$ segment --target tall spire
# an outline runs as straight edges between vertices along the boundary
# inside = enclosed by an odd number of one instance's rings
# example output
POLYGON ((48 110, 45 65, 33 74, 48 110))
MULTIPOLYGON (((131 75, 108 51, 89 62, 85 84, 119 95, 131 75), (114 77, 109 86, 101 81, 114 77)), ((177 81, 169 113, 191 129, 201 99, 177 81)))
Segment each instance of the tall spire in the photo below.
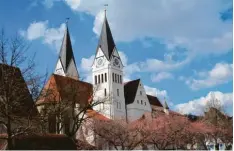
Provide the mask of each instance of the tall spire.
POLYGON ((98 46, 99 47, 101 48, 104 54, 109 61, 110 59, 112 54, 115 47, 115 45, 112 35, 107 19, 106 14, 106 8, 104 14, 105 12, 104 20, 100 36, 98 46))
POLYGON ((62 68, 64 72, 65 76, 71 77, 77 79, 79 78, 77 69, 73 52, 72 47, 69 31, 68 26, 68 19, 70 18, 67 18, 66 23, 66 27, 62 43, 59 55, 58 63, 60 60, 62 68))

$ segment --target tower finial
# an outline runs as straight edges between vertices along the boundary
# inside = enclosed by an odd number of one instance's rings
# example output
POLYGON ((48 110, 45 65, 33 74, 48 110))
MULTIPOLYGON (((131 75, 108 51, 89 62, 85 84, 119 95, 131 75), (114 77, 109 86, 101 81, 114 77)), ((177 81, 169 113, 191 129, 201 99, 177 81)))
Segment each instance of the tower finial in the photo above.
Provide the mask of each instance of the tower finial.
POLYGON ((106 13, 108 5, 109 4, 104 4, 105 9, 104 10, 105 16, 106 18, 106 13))
POLYGON ((66 19, 66 25, 68 28, 68 22, 70 18, 68 16, 66 19))

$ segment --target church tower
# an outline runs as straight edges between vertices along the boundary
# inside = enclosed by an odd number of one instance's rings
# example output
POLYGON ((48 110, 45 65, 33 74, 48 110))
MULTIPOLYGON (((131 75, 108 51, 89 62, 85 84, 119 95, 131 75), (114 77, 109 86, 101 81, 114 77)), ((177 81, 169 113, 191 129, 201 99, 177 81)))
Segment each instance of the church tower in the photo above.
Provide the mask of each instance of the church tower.
POLYGON ((73 78, 78 80, 79 78, 78 71, 76 66, 75 59, 73 53, 71 41, 69 32, 68 27, 68 23, 66 23, 66 27, 65 32, 62 43, 58 59, 54 73, 55 74, 56 74, 73 78))
POLYGON ((107 117, 111 119, 126 119, 125 99, 124 95, 123 72, 123 65, 115 45, 111 32, 107 19, 106 15, 105 13, 104 21, 102 27, 101 33, 100 35, 95 57, 92 67, 92 71, 94 90, 94 101, 104 101, 104 103, 99 105, 94 108, 97 110, 107 117))

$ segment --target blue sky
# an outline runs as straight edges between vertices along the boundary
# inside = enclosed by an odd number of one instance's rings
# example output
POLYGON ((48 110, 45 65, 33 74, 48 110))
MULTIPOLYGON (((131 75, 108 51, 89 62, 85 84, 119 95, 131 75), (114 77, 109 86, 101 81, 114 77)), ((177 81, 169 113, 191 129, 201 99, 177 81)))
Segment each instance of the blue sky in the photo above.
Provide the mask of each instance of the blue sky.
POLYGON ((57 57, 64 31, 65 23, 65 18, 70 17, 69 24, 69 28, 72 39, 75 57, 79 72, 83 79, 90 82, 91 77, 91 72, 90 67, 96 50, 98 37, 103 18, 103 12, 104 4, 108 3, 107 15, 116 44, 125 65, 125 81, 140 78, 145 86, 147 92, 153 95, 157 95, 163 101, 164 96, 168 101, 172 109, 187 113, 201 114, 204 108, 206 101, 214 94, 227 109, 228 113, 232 113, 233 100, 232 93, 233 59, 232 18, 232 0, 226 0, 149 0, 145 1, 135 0, 70 0, 2 0, 0 3, 0 27, 6 30, 7 35, 11 36, 18 33, 28 41, 31 45, 29 55, 36 51, 37 54, 36 59, 38 73, 44 73, 47 68, 51 74, 54 69, 57 57))

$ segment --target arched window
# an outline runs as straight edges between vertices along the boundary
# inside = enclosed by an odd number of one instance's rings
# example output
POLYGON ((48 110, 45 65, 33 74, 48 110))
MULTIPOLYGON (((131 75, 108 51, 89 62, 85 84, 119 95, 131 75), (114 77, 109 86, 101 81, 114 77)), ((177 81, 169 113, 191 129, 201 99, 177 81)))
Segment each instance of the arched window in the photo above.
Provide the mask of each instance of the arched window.
POLYGON ((115 74, 115 81, 117 84, 117 74, 115 74))
POLYGON ((95 84, 97 84, 97 76, 95 74, 95 84))
POLYGON ((101 75, 101 81, 103 84, 104 81, 104 77, 102 73, 101 75))
POLYGON ((122 84, 122 76, 120 74, 120 84, 122 84))
POLYGON ((107 73, 105 73, 105 82, 107 82, 107 73))
POLYGON ((119 83, 119 75, 117 75, 117 83, 119 83))
POLYGON ((115 77, 113 72, 112 75, 113 82, 115 82, 115 77))
POLYGON ((100 83, 100 75, 98 75, 98 83, 100 83))

